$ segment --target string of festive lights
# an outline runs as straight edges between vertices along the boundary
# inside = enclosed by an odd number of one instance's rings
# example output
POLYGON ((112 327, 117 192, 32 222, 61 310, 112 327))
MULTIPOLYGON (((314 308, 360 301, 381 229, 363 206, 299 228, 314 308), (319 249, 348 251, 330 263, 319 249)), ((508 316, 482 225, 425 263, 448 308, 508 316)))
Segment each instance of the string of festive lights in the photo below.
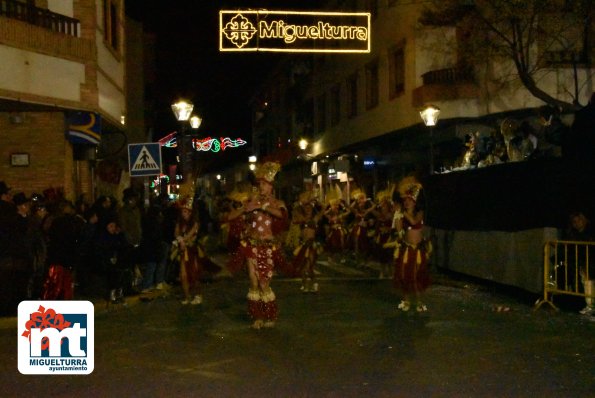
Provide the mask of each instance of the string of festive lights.
POLYGON ((240 138, 234 140, 228 137, 222 137, 218 140, 217 138, 206 137, 208 138, 200 139, 194 138, 192 141, 193 148, 197 151, 209 151, 216 152, 223 151, 228 148, 233 148, 245 145, 247 142, 240 138))

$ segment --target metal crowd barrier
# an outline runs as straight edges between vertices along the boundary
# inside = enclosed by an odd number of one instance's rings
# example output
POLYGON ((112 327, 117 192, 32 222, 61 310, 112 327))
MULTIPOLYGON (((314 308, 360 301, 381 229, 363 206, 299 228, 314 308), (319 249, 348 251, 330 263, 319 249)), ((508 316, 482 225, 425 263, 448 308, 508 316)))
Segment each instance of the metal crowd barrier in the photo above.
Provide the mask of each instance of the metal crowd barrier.
POLYGON ((595 300, 595 274, 594 270, 595 262, 595 258, 590 267, 590 254, 595 255, 595 242, 553 240, 545 242, 544 251, 544 274, 544 281, 543 298, 538 300, 535 305, 535 310, 539 309, 542 305, 548 303, 553 309, 558 310, 553 301, 554 295, 566 295, 583 297, 587 303, 593 305, 591 300, 595 300))

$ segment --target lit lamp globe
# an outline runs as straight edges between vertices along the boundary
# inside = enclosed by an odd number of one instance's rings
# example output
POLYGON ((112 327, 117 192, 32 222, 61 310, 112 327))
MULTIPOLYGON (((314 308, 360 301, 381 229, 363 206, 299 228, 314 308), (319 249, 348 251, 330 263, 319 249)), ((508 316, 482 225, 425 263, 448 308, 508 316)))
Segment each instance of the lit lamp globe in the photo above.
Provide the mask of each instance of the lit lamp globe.
POLYGON ((433 105, 429 105, 425 107, 420 111, 420 115, 425 125, 429 127, 435 126, 437 123, 439 118, 440 110, 439 108, 433 105))
POLYGON ((192 116, 190 119, 190 124, 193 129, 198 129, 200 126, 202 122, 202 118, 201 118, 198 116, 192 116))
POLYGON ((178 121, 188 121, 191 116, 193 108, 193 104, 189 102, 183 100, 175 103, 171 105, 172 110, 175 116, 178 121))
POLYGON ((308 141, 304 139, 301 139, 298 144, 298 145, 301 150, 305 150, 308 146, 308 141))

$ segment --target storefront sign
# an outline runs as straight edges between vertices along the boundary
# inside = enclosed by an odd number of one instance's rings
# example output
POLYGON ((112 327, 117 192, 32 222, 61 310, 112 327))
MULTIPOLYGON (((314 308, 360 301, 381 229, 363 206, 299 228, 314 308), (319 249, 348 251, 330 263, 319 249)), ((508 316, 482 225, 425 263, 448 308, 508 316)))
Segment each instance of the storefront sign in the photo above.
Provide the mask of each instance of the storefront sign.
POLYGON ((242 11, 220 10, 220 51, 224 52, 239 51, 300 52, 347 53, 370 53, 371 43, 370 13, 312 12, 278 11, 258 10, 242 11))
POLYGON ((66 137, 71 143, 80 144, 86 144, 99 145, 101 138, 101 115, 92 112, 74 111, 65 112, 66 118, 66 137))

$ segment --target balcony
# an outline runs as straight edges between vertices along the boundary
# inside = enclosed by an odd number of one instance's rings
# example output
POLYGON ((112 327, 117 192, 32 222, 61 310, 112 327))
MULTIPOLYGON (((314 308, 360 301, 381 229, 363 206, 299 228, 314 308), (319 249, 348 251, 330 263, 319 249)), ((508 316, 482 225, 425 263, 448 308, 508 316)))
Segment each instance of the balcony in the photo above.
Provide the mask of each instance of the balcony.
POLYGON ((46 9, 40 8, 23 3, 16 0, 0 0, 0 16, 18 20, 33 25, 55 32, 71 36, 78 37, 79 31, 79 20, 65 16, 60 14, 54 13, 46 9))
POLYGON ((453 67, 426 72, 422 75, 423 85, 415 89, 412 94, 413 100, 413 105, 417 107, 422 106, 426 103, 430 102, 472 98, 476 98, 479 94, 478 88, 475 82, 475 77, 472 68, 466 67, 453 67))

